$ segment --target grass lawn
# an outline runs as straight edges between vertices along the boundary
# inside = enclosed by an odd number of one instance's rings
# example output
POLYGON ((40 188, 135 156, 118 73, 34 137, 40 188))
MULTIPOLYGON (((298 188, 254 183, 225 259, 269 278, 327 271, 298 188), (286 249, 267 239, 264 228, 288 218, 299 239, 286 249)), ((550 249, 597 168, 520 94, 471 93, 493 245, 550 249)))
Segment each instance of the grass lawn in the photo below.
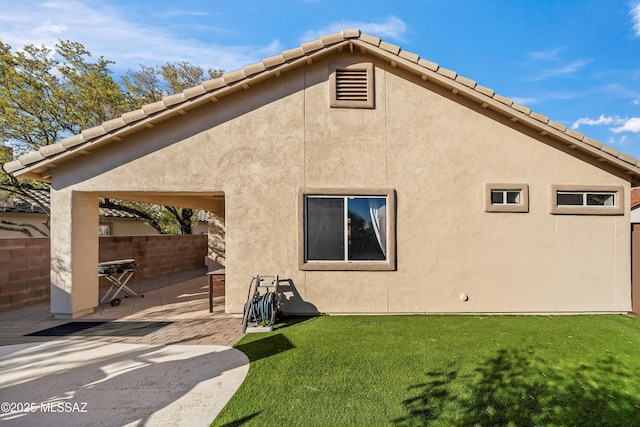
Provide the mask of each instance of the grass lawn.
POLYGON ((501 425, 640 426, 640 319, 618 315, 535 316, 455 316, 417 315, 413 316, 327 316, 311 318, 286 318, 273 333, 247 334, 236 346, 252 360, 248 376, 238 391, 214 422, 213 426, 376 426, 380 425, 487 426, 501 425))

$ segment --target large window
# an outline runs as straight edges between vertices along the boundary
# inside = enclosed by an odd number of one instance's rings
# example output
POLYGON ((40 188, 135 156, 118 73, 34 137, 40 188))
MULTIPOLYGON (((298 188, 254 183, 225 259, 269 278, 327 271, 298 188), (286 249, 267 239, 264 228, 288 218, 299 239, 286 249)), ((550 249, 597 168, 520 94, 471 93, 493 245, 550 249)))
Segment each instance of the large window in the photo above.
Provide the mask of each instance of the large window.
POLYGON ((550 192, 550 209, 553 214, 603 215, 621 215, 624 213, 623 192, 623 186, 588 186, 566 185, 552 185, 550 192))
POLYGON ((394 252, 394 210, 393 193, 386 190, 378 191, 356 191, 347 193, 326 190, 316 192, 302 191, 302 230, 301 269, 340 270, 385 270, 393 268, 395 259, 394 252))

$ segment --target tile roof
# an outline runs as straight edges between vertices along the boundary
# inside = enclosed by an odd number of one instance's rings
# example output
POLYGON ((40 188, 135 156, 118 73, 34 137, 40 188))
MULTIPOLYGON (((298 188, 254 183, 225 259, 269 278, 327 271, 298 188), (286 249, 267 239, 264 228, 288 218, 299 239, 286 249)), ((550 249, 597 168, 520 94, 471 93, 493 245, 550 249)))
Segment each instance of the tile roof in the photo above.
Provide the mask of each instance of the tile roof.
MULTIPOLYGON (((28 199, 15 194, 9 195, 5 197, 0 197, 0 212, 25 213, 47 214, 43 207, 50 208, 50 195, 49 190, 30 189, 26 190, 33 200, 28 199)), ((100 217, 113 218, 140 218, 134 214, 114 209, 106 208, 100 208, 99 213, 100 217)))
POLYGON ((586 153, 602 162, 607 162, 627 173, 634 184, 640 184, 640 162, 634 157, 622 153, 547 117, 496 93, 490 88, 478 84, 473 80, 410 52, 405 51, 399 46, 384 41, 377 37, 363 33, 357 29, 344 29, 338 33, 330 34, 245 67, 163 99, 89 129, 85 129, 80 133, 21 156, 16 160, 3 165, 4 170, 17 176, 48 181, 50 177, 50 169, 68 158, 83 154, 111 141, 120 140, 127 135, 201 105, 243 89, 247 89, 259 82, 280 75, 288 70, 305 64, 325 55, 346 50, 370 54, 388 62, 394 67, 398 67, 413 73, 425 80, 447 88, 454 94, 463 96, 476 102, 484 108, 493 110, 533 129, 540 134, 564 143, 569 147, 586 153))

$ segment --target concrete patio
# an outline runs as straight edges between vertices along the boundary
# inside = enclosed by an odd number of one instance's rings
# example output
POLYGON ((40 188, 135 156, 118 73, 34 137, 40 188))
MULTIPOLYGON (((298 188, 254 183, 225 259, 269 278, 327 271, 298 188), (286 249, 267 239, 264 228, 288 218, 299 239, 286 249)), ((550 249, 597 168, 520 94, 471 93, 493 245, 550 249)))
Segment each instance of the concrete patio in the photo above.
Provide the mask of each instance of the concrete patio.
POLYGON ((243 382, 249 368, 249 360, 243 353, 230 347, 241 337, 241 319, 224 314, 224 285, 215 287, 214 312, 209 314, 208 285, 204 268, 175 274, 161 278, 132 283, 131 288, 145 297, 123 298, 120 306, 113 307, 107 303, 98 307, 97 311, 72 322, 107 322, 92 328, 55 336, 47 336, 46 329, 68 324, 71 320, 53 319, 47 303, 0 313, 0 393, 3 397, 0 423, 9 426, 47 425, 52 426, 120 425, 135 426, 186 426, 209 425, 243 382), (140 324, 157 326, 148 329, 140 328, 127 332, 128 327, 140 324), (26 336, 43 331, 44 336, 26 336))

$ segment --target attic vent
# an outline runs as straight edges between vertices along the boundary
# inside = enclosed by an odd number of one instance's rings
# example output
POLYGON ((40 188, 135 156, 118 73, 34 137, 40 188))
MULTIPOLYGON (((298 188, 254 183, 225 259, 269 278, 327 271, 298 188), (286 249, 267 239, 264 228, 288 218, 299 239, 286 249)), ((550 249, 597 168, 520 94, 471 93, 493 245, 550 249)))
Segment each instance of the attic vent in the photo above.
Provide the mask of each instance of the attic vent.
POLYGON ((356 64, 345 67, 336 68, 330 79, 331 99, 330 106, 334 108, 374 108, 373 73, 373 64, 356 64))
POLYGON ((368 91, 367 71, 363 69, 361 70, 338 69, 336 72, 336 100, 355 101, 367 101, 368 91))

